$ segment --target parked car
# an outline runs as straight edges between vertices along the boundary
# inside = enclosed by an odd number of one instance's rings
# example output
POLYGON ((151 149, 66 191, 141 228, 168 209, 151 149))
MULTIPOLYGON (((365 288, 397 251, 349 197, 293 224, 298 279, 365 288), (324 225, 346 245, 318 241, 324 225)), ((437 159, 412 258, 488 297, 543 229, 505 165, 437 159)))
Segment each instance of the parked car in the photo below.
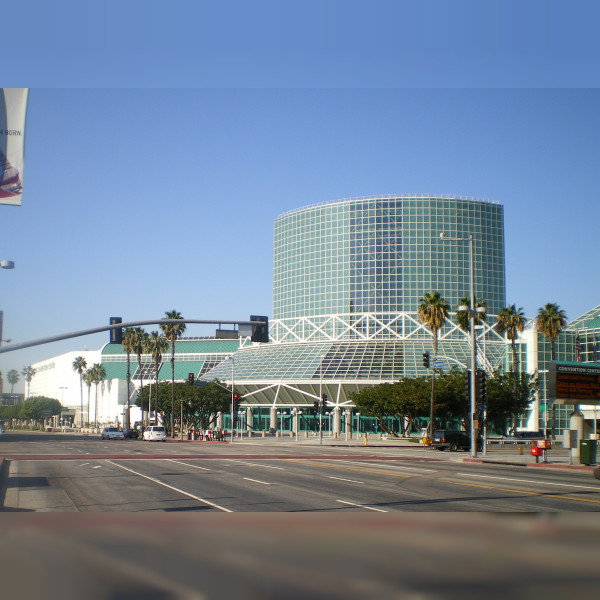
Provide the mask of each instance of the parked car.
MULTIPOLYGON (((459 450, 471 450, 471 437, 469 433, 463 431, 449 430, 437 430, 433 432, 432 442, 432 446, 441 451, 448 449, 452 452, 459 450)), ((483 449, 483 441, 481 437, 478 439, 477 450, 480 451, 483 449)))
POLYGON ((124 439, 124 432, 115 427, 107 427, 102 430, 101 435, 101 440, 120 439, 124 439))
POLYGON ((133 429, 129 428, 128 429, 124 429, 123 432, 124 439, 138 439, 139 437, 139 433, 137 429, 133 429))
POLYGON ((165 427, 161 426, 150 426, 144 431, 143 436, 143 440, 148 441, 166 441, 166 432, 165 427))

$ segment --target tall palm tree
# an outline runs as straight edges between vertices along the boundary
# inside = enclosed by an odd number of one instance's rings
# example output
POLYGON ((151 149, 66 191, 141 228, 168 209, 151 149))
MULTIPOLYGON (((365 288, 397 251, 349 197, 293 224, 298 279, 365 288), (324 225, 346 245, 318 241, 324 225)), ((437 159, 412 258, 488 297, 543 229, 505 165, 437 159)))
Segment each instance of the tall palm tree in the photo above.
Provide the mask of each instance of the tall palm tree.
POLYGON ((80 427, 83 427, 83 374, 87 367, 87 362, 83 356, 79 356, 74 359, 72 366, 73 370, 79 374, 80 382, 80 427))
MULTIPOLYGON (((175 438, 174 425, 174 373, 175 351, 175 341, 182 336, 186 329, 186 323, 164 323, 159 326, 169 341, 171 350, 171 392, 171 437, 175 438)), ((182 314, 174 310, 165 312, 166 319, 183 319, 182 314)))
POLYGON ((139 344, 139 332, 142 330, 138 327, 128 327, 123 330, 122 335, 122 345, 126 353, 127 374, 126 372, 127 380, 127 408, 126 427, 130 429, 130 398, 131 394, 130 389, 131 383, 130 360, 132 352, 137 352, 139 344))
POLYGON ((155 367, 156 392, 155 397, 155 419, 158 423, 158 392, 159 372, 162 362, 163 353, 167 351, 168 347, 168 341, 166 337, 162 335, 157 331, 153 331, 146 337, 146 350, 151 354, 155 367))
POLYGON ((11 385, 11 394, 12 396, 14 390, 14 386, 18 383, 19 379, 20 379, 18 371, 14 369, 12 369, 8 371, 7 375, 7 379, 8 381, 11 385))
POLYGON ((566 314, 556 303, 548 303, 543 307, 538 309, 538 313, 535 321, 537 329, 541 332, 543 336, 550 340, 551 348, 551 360, 554 361, 556 357, 555 346, 555 342, 560 332, 565 326, 567 322, 566 314))
MULTIPOLYGON (((551 361, 555 361, 556 357, 556 353, 555 342, 560 332, 565 326, 567 322, 566 314, 556 303, 548 303, 538 310, 538 314, 535 321, 537 329, 541 332, 543 336, 550 340, 551 348, 551 361)), ((556 406, 552 398, 546 398, 545 402, 551 401, 552 405, 552 436, 554 439, 555 431, 555 412, 556 406)))
POLYGON ((106 372, 105 368, 102 364, 96 363, 91 367, 92 371, 92 381, 95 386, 95 427, 97 430, 98 426, 98 384, 106 378, 106 372))
POLYGON ((88 427, 91 422, 90 413, 90 404, 91 386, 93 382, 93 371, 91 367, 83 373, 82 378, 87 387, 87 419, 88 427))
MULTIPOLYGON (((143 378, 142 355, 145 351, 145 340, 147 336, 146 332, 141 327, 134 327, 131 335, 135 337, 135 351, 138 365, 140 380, 140 387, 139 398, 143 399, 143 378)), ((142 403, 140 399, 140 407, 142 411, 142 422, 144 412, 142 403)))
POLYGON ((525 318, 522 308, 517 308, 514 304, 504 308, 498 313, 497 318, 496 329, 499 334, 506 334, 506 338, 511 342, 512 359, 513 375, 514 379, 513 386, 513 419, 513 433, 516 429, 518 424, 517 405, 517 398, 519 377, 518 366, 518 358, 516 350, 516 342, 519 334, 523 331, 525 324, 525 318))
MULTIPOLYGON (((441 328, 447 319, 450 308, 448 303, 441 296, 439 292, 430 292, 424 294, 418 309, 418 317, 420 321, 426 325, 433 335, 433 353, 435 358, 438 351, 438 333, 441 328)), ((433 434, 434 412, 435 368, 432 371, 431 392, 430 407, 430 416, 428 428, 428 439, 431 440, 433 434)))
POLYGON ((24 377, 27 384, 27 389, 26 393, 25 398, 29 398, 29 393, 30 383, 33 377, 36 373, 36 369, 34 369, 31 365, 27 365, 29 366, 25 366, 22 370, 22 373, 24 377))

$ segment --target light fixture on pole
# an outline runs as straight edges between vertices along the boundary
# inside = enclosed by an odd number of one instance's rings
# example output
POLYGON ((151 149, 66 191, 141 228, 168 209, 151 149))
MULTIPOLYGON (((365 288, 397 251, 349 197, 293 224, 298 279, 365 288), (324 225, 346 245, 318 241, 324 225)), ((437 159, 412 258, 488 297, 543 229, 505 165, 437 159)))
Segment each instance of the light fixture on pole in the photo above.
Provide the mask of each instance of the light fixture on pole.
POLYGON ((470 295, 470 306, 458 306, 457 312, 468 312, 470 320, 471 362, 470 366, 471 374, 470 396, 471 414, 471 426, 470 430, 471 438, 471 457, 477 458, 477 431, 478 429, 476 419, 476 384, 477 364, 476 351, 475 320, 476 312, 478 312, 475 307, 474 272, 473 235, 465 237, 447 237, 443 231, 439 237, 444 241, 469 242, 469 248, 470 295))

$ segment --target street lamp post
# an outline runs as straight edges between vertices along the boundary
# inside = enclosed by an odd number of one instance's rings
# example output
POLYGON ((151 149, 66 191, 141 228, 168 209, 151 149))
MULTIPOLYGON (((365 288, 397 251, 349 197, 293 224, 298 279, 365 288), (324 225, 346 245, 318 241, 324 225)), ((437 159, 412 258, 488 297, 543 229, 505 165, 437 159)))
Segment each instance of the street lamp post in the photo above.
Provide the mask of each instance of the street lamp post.
POLYGON ((469 242, 469 261, 470 283, 470 305, 466 307, 461 306, 457 309, 469 313, 470 320, 471 366, 470 364, 471 376, 470 397, 471 417, 470 421, 471 425, 471 457, 477 458, 477 430, 475 416, 476 418, 476 381, 477 367, 476 348, 475 325, 475 317, 476 313, 475 304, 474 279, 473 235, 471 234, 467 237, 447 237, 443 231, 439 237, 445 241, 469 242))
POLYGON ((230 412, 231 416, 231 443, 234 439, 234 360, 233 356, 230 356, 231 363, 232 367, 231 382, 231 408, 230 412))

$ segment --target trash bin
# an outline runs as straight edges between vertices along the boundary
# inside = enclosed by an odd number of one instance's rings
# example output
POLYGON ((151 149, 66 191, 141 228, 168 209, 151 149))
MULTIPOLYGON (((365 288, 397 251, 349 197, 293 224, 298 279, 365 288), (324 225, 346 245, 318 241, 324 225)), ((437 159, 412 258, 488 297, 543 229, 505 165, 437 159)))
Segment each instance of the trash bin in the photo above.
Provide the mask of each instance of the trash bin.
POLYGON ((587 465, 596 464, 597 450, 597 440, 586 439, 584 440, 580 440, 580 463, 587 465))

